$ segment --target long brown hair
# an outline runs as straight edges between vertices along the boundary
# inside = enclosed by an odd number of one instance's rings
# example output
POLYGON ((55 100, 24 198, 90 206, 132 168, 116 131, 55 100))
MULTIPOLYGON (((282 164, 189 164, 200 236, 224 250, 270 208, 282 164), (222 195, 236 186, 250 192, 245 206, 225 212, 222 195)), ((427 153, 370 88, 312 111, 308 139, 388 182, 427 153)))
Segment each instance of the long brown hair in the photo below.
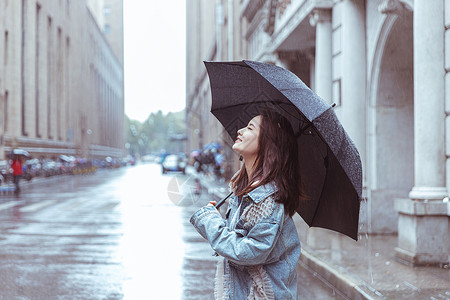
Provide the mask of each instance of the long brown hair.
POLYGON ((272 110, 264 109, 260 114, 262 117, 258 141, 259 149, 256 160, 253 167, 254 171, 249 181, 245 165, 239 170, 231 180, 231 186, 236 196, 242 196, 248 193, 257 187, 273 182, 276 186, 278 190, 276 194, 276 201, 283 204, 286 212, 292 217, 298 205, 301 192, 300 184, 298 160, 298 147, 296 138, 291 125, 289 121, 279 113, 272 110))

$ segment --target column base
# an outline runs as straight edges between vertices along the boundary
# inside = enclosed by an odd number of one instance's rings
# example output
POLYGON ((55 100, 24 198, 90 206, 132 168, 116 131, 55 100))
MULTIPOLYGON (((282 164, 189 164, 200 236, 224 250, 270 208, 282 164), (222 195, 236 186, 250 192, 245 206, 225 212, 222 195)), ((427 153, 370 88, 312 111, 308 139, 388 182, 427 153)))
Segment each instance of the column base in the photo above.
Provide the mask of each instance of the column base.
POLYGON ((448 264, 450 251, 449 246, 449 221, 450 209, 449 202, 437 201, 427 202, 417 201, 413 201, 409 199, 395 199, 395 210, 399 213, 398 230, 398 246, 395 250, 395 254, 398 259, 414 266, 448 264))
POLYGON ((441 200, 446 197, 448 196, 448 192, 446 188, 444 187, 413 187, 409 194, 409 198, 413 200, 441 200))
POLYGON ((395 259, 400 262, 409 266, 415 267, 426 266, 440 266, 448 264, 448 256, 443 255, 439 256, 432 256, 425 254, 420 254, 408 251, 403 249, 399 247, 395 247, 395 259))

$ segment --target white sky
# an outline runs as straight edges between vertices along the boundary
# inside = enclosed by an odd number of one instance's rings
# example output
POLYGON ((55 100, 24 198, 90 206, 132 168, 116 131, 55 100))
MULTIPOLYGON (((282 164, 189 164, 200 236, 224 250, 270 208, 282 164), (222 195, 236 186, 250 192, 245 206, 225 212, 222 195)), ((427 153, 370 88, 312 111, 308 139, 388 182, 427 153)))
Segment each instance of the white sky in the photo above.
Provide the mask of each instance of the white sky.
POLYGON ((185 13, 185 0, 165 1, 152 0, 148 1, 136 0, 124 0, 124 55, 125 113, 132 120, 145 121, 151 113, 160 110, 164 113, 181 111, 185 106, 185 13))

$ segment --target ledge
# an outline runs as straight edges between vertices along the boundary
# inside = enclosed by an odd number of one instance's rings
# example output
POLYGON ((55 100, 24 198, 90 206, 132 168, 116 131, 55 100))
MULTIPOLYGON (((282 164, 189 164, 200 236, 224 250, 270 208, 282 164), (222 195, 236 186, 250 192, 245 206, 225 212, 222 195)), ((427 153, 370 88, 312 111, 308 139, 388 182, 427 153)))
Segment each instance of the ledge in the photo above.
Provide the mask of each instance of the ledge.
POLYGON ((444 202, 443 200, 423 201, 417 201, 409 199, 395 199, 394 206, 395 210, 400 214, 415 215, 420 216, 431 215, 450 216, 450 202, 444 202))
POLYGON ((258 1, 244 0, 242 4, 241 13, 241 15, 245 17, 249 22, 251 22, 257 11, 262 7, 264 2, 262 1, 258 1))

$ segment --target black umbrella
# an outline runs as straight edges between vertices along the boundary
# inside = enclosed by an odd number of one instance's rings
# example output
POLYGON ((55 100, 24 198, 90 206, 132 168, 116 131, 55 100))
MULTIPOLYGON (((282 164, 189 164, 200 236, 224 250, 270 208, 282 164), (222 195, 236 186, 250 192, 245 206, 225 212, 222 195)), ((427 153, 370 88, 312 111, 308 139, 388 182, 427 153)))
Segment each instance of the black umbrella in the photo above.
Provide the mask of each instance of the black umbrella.
POLYGON ((240 62, 205 62, 210 81, 212 96, 211 112, 222 124, 233 140, 236 139, 238 129, 245 127, 252 118, 260 113, 261 109, 266 108, 278 111, 289 120, 297 136, 299 147, 299 165, 302 183, 307 197, 300 202, 297 211, 309 226, 320 227, 337 231, 357 240, 360 202, 362 193, 362 166, 359 154, 354 144, 346 133, 334 112, 333 107, 325 102, 311 90, 295 75, 289 71, 274 65, 250 61, 240 62))

